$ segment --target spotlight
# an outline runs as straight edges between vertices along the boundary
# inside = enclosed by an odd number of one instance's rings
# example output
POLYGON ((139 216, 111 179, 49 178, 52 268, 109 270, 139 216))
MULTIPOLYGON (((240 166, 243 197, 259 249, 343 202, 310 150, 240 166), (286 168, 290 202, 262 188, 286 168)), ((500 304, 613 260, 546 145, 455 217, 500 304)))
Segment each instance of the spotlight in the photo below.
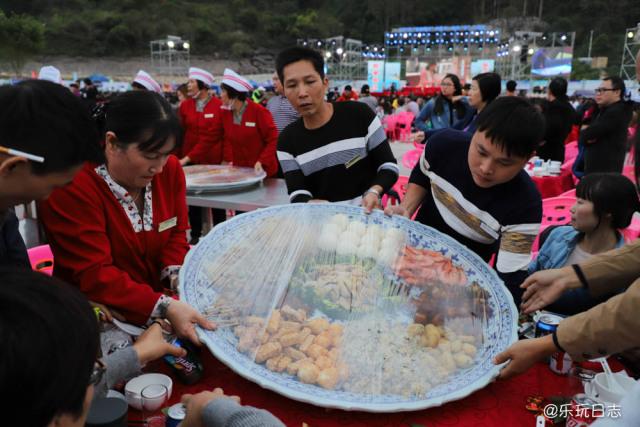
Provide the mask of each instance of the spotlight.
POLYGON ((329 51, 328 50, 325 54, 325 57, 328 59, 330 59, 332 56, 331 52, 329 51))
POLYGON ((170 40, 167 42, 167 46, 172 49, 176 46, 175 45, 174 41, 170 40))
POLYGON ((627 38, 632 39, 634 37, 634 33, 633 31, 629 31, 627 34, 627 38))
POLYGON ((190 44, 188 42, 184 42, 183 44, 183 48, 186 50, 188 50, 190 48, 190 44))
POLYGON ((529 48, 528 50, 528 54, 531 55, 535 54, 534 53, 534 49, 533 48, 529 48))
POLYGON ((512 49, 514 53, 515 51, 516 53, 521 51, 522 47, 519 45, 514 45, 512 49))
POLYGON ((337 48, 336 52, 338 55, 342 55, 343 54, 343 50, 340 46, 339 48, 337 48))
POLYGON ((378 51, 378 47, 377 46, 373 48, 373 51, 376 52, 378 51))
POLYGON ((562 41, 566 41, 567 37, 567 36, 563 34, 561 37, 560 37, 562 41))

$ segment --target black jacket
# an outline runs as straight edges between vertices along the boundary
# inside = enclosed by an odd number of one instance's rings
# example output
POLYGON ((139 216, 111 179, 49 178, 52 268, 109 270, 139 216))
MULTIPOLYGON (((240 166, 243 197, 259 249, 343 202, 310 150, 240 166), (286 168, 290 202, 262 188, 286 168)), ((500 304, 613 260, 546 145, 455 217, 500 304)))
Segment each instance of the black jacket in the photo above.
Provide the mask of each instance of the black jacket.
POLYGON ((19 232, 19 222, 14 212, 10 209, 5 212, 0 212, 0 266, 13 266, 29 268, 30 270, 30 265, 25 244, 19 232))
POLYGON ((556 99, 553 101, 547 101, 542 106, 545 119, 545 134, 543 142, 537 151, 537 156, 545 160, 552 160, 564 163, 565 148, 564 143, 576 120, 576 112, 567 100, 556 99))
POLYGON ((590 126, 580 132, 580 143, 584 145, 584 171, 585 175, 596 172, 621 172, 625 158, 628 129, 632 114, 632 105, 622 100, 600 110, 594 118, 590 126))

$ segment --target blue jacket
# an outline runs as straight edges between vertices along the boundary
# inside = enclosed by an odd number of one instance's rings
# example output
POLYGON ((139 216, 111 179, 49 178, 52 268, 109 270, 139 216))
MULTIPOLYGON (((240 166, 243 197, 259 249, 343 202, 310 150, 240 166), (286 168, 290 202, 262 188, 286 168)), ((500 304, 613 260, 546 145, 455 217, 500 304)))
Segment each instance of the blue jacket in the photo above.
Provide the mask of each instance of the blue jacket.
MULTIPOLYGON (((552 230, 539 252, 537 258, 531 262, 528 268, 528 273, 532 274, 537 271, 564 267, 568 259, 578 242, 581 233, 571 226, 561 226, 552 230)), ((615 248, 620 248, 625 244, 623 236, 621 234, 615 248)))
POLYGON ((465 105, 465 117, 458 119, 455 111, 451 111, 451 104, 447 102, 444 103, 443 108, 443 112, 439 115, 435 115, 434 112, 436 97, 434 97, 425 104, 420 113, 415 119, 414 123, 416 128, 424 132, 429 136, 429 134, 439 130, 452 127, 460 122, 468 120, 469 110, 471 110, 465 98, 462 98, 461 102, 465 105))

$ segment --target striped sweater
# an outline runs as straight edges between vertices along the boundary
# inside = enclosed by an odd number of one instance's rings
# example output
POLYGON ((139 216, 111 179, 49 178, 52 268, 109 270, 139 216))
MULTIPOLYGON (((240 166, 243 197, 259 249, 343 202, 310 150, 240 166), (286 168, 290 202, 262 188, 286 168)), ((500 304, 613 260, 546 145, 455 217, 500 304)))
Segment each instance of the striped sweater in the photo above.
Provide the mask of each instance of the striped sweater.
POLYGON ((397 180, 399 170, 380 121, 366 104, 354 102, 346 102, 333 104, 334 111, 331 119, 319 129, 306 129, 301 118, 284 129, 279 137, 277 154, 286 182, 291 202, 306 202, 311 199, 321 199, 334 202, 351 200, 360 196, 373 185, 380 185, 386 192, 397 180))

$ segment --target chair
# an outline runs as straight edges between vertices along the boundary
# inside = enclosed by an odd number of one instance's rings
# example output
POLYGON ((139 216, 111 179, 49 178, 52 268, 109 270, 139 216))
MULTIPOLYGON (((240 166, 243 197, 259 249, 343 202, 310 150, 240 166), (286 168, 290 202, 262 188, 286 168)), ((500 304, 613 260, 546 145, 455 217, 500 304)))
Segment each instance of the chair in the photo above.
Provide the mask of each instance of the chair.
POLYGON ((51 276, 53 272, 54 261, 52 252, 49 245, 42 245, 28 249, 28 255, 32 269, 35 271, 41 272, 51 276))
POLYGON ((383 117, 382 123, 385 129, 386 135, 390 142, 393 142, 395 139, 396 128, 397 122, 397 116, 393 115, 387 115, 383 117))
POLYGON ((534 242, 532 248, 532 252, 537 252, 539 248, 539 238, 546 228, 553 225, 567 225, 570 221, 571 215, 570 210, 576 201, 576 197, 566 197, 558 196, 558 197, 543 199, 542 202, 542 219, 539 233, 534 242))
POLYGON ((631 223, 628 227, 622 230, 621 231, 625 239, 625 242, 629 243, 637 239, 640 235, 640 214, 634 213, 631 223))
POLYGON ((576 196, 576 189, 574 188, 570 190, 569 190, 566 192, 559 195, 558 197, 564 197, 575 198, 576 196))
POLYGON ((413 169, 418 162, 422 154, 422 150, 419 150, 415 149, 417 150, 412 150, 408 151, 404 154, 402 158, 402 162, 403 166, 409 169, 413 169))
POLYGON ((407 176, 399 176, 397 181, 392 188, 388 195, 386 193, 382 199, 382 203, 383 207, 386 207, 388 203, 395 204, 399 204, 405 196, 407 189, 409 177, 407 176))
POLYGON ((411 129, 414 118, 414 114, 410 112, 404 112, 397 114, 396 131, 398 133, 399 139, 404 142, 408 141, 411 135, 411 129))
POLYGON ((629 165, 625 165, 623 168, 622 174, 633 182, 635 183, 636 182, 635 171, 635 167, 634 163, 629 165))

